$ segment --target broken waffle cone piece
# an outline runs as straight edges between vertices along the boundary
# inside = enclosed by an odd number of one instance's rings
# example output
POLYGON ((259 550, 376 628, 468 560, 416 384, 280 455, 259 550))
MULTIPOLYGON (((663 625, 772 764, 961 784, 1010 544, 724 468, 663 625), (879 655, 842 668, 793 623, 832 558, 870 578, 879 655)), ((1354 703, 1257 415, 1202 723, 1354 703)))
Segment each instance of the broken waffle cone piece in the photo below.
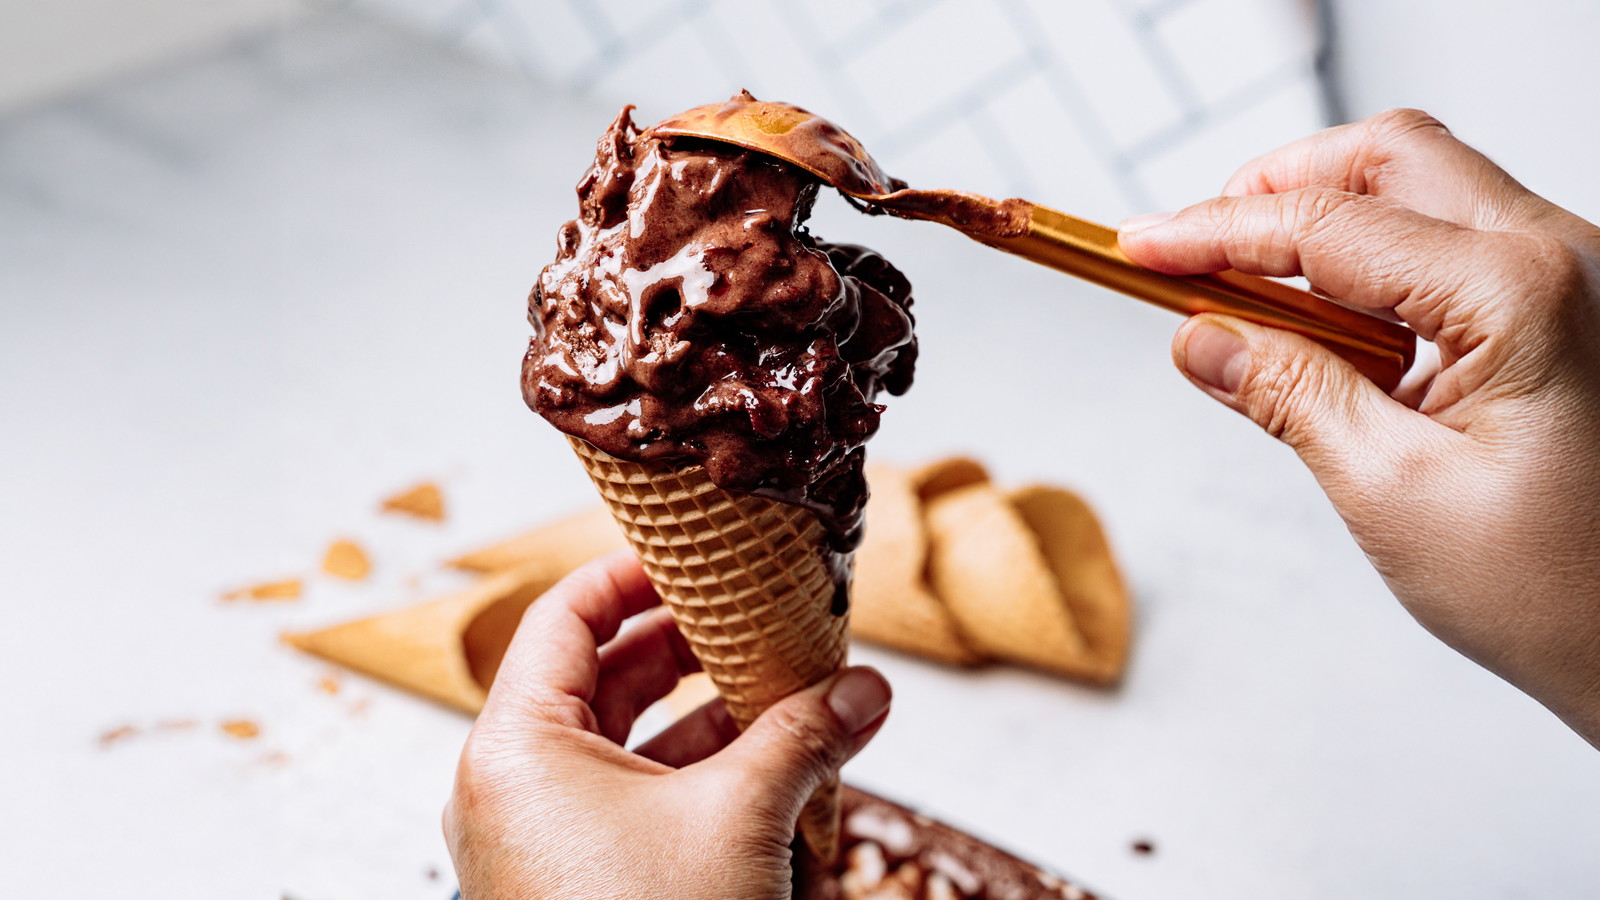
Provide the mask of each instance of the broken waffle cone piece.
MULTIPOLYGON (((809 510, 754 495, 727 491, 715 485, 701 467, 674 469, 619 460, 580 440, 571 439, 572 446, 735 721, 745 729, 770 705, 831 675, 845 663, 848 617, 832 613, 835 585, 820 552, 826 537, 822 523, 809 510)), ((837 777, 816 792, 801 813, 799 830, 818 857, 831 861, 837 853, 839 820, 837 777)))
POLYGON ((297 600, 302 596, 304 588, 302 580, 298 578, 289 578, 263 583, 228 591, 221 595, 221 599, 229 602, 243 600, 258 602, 265 601, 282 601, 297 600))
POLYGON ((908 473, 911 486, 919 500, 926 503, 938 496, 959 488, 975 484, 987 483, 991 480, 988 471, 979 461, 966 457, 948 457, 913 468, 908 473))
POLYGON ((951 614, 925 584, 928 541, 911 475, 889 466, 872 466, 866 471, 872 492, 866 509, 867 531, 857 554, 850 627, 854 636, 887 647, 954 665, 973 665, 983 658, 964 641, 951 614))
POLYGON ((933 590, 943 600, 972 646, 989 656, 1091 681, 1105 680, 1101 668, 1093 664, 1087 643, 1062 595, 1055 573, 1027 522, 1004 494, 987 483, 972 483, 937 496, 925 507, 930 539, 929 579, 933 590))
POLYGON ((539 562, 554 572, 564 574, 599 556, 626 547, 627 543, 606 506, 596 506, 575 515, 529 531, 504 541, 457 557, 446 564, 452 567, 475 572, 492 572, 532 562, 539 562))
POLYGON ((338 539, 331 543, 324 556, 322 568, 325 573, 349 580, 360 580, 370 575, 371 567, 370 559, 360 545, 348 539, 338 539))
POLYGON ((384 499, 381 505, 381 511, 399 513, 440 523, 445 517, 443 496, 439 486, 430 482, 424 482, 404 491, 384 499))
POLYGON ((1125 666, 1130 643, 1132 610, 1127 592, 1101 524, 1088 504, 1073 491, 1037 484, 1012 491, 1007 495, 1013 507, 1032 531, 1078 629, 1089 649, 1083 676, 1098 683, 1118 680, 1125 666))
POLYGON ((543 566, 533 564, 486 577, 465 590, 434 601, 316 631, 283 635, 284 642, 301 650, 472 714, 480 710, 515 629, 527 607, 556 582, 543 566))

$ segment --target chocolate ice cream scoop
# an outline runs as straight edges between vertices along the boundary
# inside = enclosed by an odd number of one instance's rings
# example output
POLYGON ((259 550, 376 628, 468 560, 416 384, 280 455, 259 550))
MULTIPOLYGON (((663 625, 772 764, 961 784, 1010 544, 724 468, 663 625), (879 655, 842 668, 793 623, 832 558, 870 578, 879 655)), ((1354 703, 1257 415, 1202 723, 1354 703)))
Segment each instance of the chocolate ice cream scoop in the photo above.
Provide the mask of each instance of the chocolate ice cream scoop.
POLYGON ((561 228, 557 259, 544 269, 529 299, 534 335, 523 364, 523 391, 527 404, 561 430, 616 457, 636 462, 703 466, 716 485, 811 508, 829 529, 834 551, 846 554, 859 540, 865 492, 862 445, 879 427, 879 390, 900 394, 910 386, 916 353, 909 284, 901 273, 870 249, 820 242, 803 227, 820 185, 816 176, 769 156, 713 142, 644 136, 631 120, 629 106, 602 137, 593 166, 579 184, 580 216, 561 228))

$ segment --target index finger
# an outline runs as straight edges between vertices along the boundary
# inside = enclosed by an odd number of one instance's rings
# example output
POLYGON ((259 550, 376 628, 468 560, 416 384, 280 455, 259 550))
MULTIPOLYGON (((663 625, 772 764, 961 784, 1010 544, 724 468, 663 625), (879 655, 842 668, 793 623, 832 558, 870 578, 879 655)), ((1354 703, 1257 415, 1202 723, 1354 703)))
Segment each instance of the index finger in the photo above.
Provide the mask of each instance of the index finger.
POLYGON ((1307 277, 1314 286, 1347 305, 1373 311, 1392 310, 1425 340, 1439 340, 1447 351, 1463 355, 1493 329, 1495 316, 1483 307, 1496 293, 1485 284, 1486 274, 1505 270, 1489 263, 1518 248, 1504 246, 1504 238, 1427 217, 1398 203, 1344 191, 1311 188, 1270 195, 1207 200, 1160 222, 1120 232, 1119 245, 1136 263, 1171 274, 1193 274, 1234 268, 1251 274, 1307 277))
POLYGON ((1440 121, 1416 109, 1395 109, 1358 122, 1334 127, 1291 143, 1246 163, 1228 181, 1221 196, 1236 197, 1286 192, 1306 188, 1322 188, 1385 197, 1432 218, 1463 226, 1498 231, 1524 223, 1530 210, 1524 201, 1534 196, 1486 157, 1455 137, 1440 121))
POLYGON ((574 571, 529 607, 507 650, 492 687, 481 718, 532 717, 594 731, 597 727, 590 703, 594 696, 600 670, 599 648, 616 635, 623 621, 660 604, 660 599, 631 552, 624 550, 599 558, 574 571))

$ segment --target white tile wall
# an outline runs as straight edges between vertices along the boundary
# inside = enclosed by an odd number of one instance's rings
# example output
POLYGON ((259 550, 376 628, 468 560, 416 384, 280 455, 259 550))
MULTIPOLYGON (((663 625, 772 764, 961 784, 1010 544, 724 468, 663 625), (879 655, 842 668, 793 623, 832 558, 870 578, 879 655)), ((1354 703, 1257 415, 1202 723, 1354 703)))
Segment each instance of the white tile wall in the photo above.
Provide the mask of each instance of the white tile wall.
POLYGON ((400 19, 516 68, 549 87, 638 104, 644 122, 748 88, 759 96, 786 100, 823 112, 862 138, 888 169, 918 184, 1014 194, 1108 221, 1145 209, 1180 205, 1212 193, 1235 164, 1324 124, 1312 62, 1317 48, 1313 5, 1307 0, 328 0, 400 19))

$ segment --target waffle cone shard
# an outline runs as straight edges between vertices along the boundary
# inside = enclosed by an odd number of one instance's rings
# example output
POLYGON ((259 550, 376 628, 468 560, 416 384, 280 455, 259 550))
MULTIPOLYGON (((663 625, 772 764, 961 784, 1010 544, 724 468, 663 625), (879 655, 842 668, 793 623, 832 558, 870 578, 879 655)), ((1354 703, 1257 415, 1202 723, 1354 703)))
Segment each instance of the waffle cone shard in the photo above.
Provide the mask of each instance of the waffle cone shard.
POLYGON ((446 562, 449 567, 475 572, 489 573, 532 562, 541 562, 550 572, 565 574, 595 558, 626 546, 608 509, 597 506, 494 544, 456 557, 446 562))
POLYGON ((932 589, 944 601, 965 636, 977 650, 990 656, 1094 681, 1099 668, 1088 664, 1089 648, 1061 594, 1054 572, 1026 521, 1003 493, 987 483, 975 483, 938 495, 926 507, 931 546, 929 573, 932 589))
MULTIPOLYGON (((832 614, 835 585, 820 552, 826 537, 822 523, 809 510, 761 497, 727 491, 714 485, 700 466, 678 470, 617 459, 574 437, 572 446, 732 716, 743 730, 776 701, 825 679, 845 664, 848 616, 832 614)), ((800 831, 818 857, 831 861, 837 854, 839 826, 838 778, 815 793, 800 817, 800 831)))
POLYGON ((1118 680, 1126 664, 1131 641, 1132 611, 1127 591, 1105 533, 1095 513, 1081 497, 1069 490, 1045 485, 1033 485, 1008 492, 1008 499, 1036 537, 1039 547, 1056 580, 1066 606, 1087 647, 1087 658, 1075 669, 1082 678, 1108 684, 1118 680))
POLYGON ((479 712, 521 614, 558 579, 539 566, 523 566, 497 574, 444 598, 310 632, 288 633, 282 638, 285 643, 339 665, 391 683, 467 713, 479 712))
POLYGON ((857 554, 852 603, 851 627, 855 637, 900 651, 952 665, 975 665, 983 659, 964 640, 953 617, 927 586, 928 541, 914 479, 904 471, 886 466, 872 466, 867 470, 871 493, 866 512, 869 529, 857 554))

